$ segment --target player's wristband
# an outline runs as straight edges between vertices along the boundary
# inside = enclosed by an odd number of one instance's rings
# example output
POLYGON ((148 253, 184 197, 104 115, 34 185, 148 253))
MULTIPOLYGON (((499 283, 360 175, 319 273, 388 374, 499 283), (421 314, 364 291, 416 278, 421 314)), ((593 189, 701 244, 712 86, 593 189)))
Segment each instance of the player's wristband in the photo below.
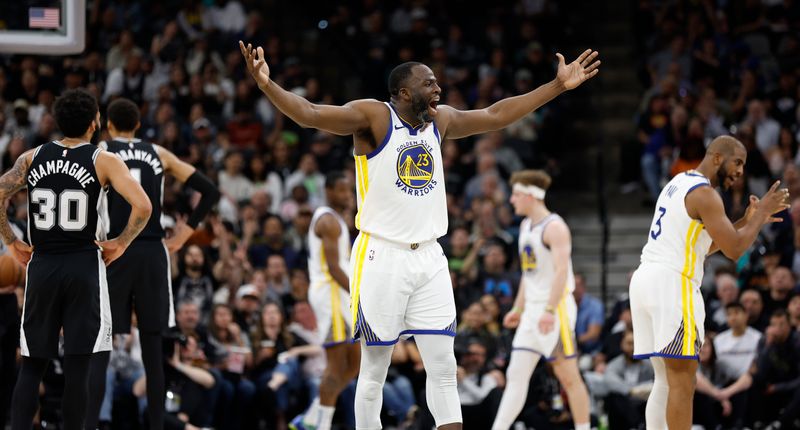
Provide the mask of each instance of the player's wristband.
POLYGON ((522 313, 522 308, 518 306, 514 306, 511 310, 511 312, 516 313, 522 313))
POLYGON ((551 305, 547 305, 545 308, 545 312, 552 314, 555 314, 556 309, 555 308, 555 307, 551 305))

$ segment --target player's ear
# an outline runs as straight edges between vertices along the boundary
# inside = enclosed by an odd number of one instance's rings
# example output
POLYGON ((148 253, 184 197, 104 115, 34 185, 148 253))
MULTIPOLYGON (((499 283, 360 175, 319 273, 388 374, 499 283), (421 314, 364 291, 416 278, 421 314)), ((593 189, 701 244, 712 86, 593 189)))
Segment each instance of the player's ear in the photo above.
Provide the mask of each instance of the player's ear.
POLYGON ((133 131, 136 132, 141 126, 141 122, 139 121, 138 120, 135 126, 133 131))

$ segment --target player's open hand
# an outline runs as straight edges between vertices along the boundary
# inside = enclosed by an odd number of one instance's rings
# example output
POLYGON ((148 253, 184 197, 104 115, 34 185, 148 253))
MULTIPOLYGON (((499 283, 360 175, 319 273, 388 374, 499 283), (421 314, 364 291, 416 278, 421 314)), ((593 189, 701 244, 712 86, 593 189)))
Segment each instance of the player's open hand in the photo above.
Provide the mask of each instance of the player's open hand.
POLYGON ((100 247, 102 255, 103 260, 106 265, 107 266, 120 257, 124 253, 128 246, 124 244, 119 240, 117 238, 101 242, 97 241, 94 242, 100 247))
POLYGON ((547 334, 551 332, 554 327, 555 317, 552 313, 548 312, 544 312, 540 318, 538 324, 539 331, 543 334, 547 334))
MULTIPOLYGON (((760 201, 760 199, 754 195, 750 195, 749 204, 746 210, 744 218, 747 222, 756 212, 756 210, 760 201)), ((783 219, 779 217, 770 216, 765 223, 770 223, 781 222, 783 219)))
POLYGON ((520 320, 520 313, 517 311, 511 311, 505 315, 503 321, 503 325, 505 328, 512 329, 518 327, 520 320))
MULTIPOLYGON (((757 204, 757 213, 763 217, 765 223, 780 221, 783 219, 772 217, 777 213, 785 210, 790 207, 789 199, 790 197, 788 189, 779 189, 780 181, 776 181, 770 188, 757 204)), ((751 205, 753 201, 751 197, 751 205)))
POLYGON ((27 266, 28 262, 30 261, 33 250, 31 246, 24 242, 18 239, 7 246, 8 250, 15 259, 23 266, 27 266))
POLYGON ((598 52, 591 49, 586 49, 576 60, 569 64, 566 64, 563 55, 557 52, 558 66, 556 80, 566 90, 570 90, 577 87, 587 80, 595 76, 599 71, 600 60, 596 60, 599 54, 598 52))
POLYGON ((270 70, 265 60, 264 55, 263 48, 259 46, 255 50, 249 42, 246 46, 240 39, 239 44, 240 50, 245 60, 248 71, 255 80, 260 88, 265 87, 269 82, 270 70))

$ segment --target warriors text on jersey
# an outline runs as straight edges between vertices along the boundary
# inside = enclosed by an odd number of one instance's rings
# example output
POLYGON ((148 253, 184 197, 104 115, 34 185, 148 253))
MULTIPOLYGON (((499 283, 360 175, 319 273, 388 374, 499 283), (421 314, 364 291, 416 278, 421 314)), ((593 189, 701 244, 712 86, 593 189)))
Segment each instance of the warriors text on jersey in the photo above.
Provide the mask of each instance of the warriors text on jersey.
POLYGON ((37 253, 58 253, 98 249, 94 241, 99 238, 97 208, 101 199, 102 187, 98 179, 95 167, 95 160, 101 150, 88 142, 72 147, 67 147, 56 141, 42 145, 34 151, 27 175, 28 199, 29 208, 28 213, 29 237, 32 245, 37 253))
MULTIPOLYGON (((529 218, 525 218, 520 225, 519 242, 520 263, 522 272, 522 285, 525 289, 524 296, 527 302, 546 302, 549 298, 555 273, 554 259, 550 248, 543 241, 544 230, 549 223, 557 220, 564 222, 557 214, 550 214, 534 225, 529 218)), ((567 271, 567 293, 571 294, 574 289, 574 278, 571 259, 567 271)))
MULTIPOLYGON (((137 239, 154 240, 161 240, 165 235, 161 223, 161 215, 163 199, 164 177, 163 167, 159 156, 153 144, 144 142, 139 139, 129 139, 117 138, 104 144, 107 150, 119 156, 127 165, 132 175, 141 185, 148 197, 152 205, 152 213, 147 225, 137 237, 137 239)), ((110 219, 109 237, 118 237, 127 225, 131 209, 127 201, 112 188, 108 194, 108 208, 110 219)))
POLYGON ((647 243, 642 250, 641 264, 658 264, 672 269, 688 279, 698 288, 703 275, 703 264, 712 241, 701 222, 690 217, 685 206, 685 196, 699 186, 710 186, 710 182, 706 177, 695 171, 688 171, 678 175, 671 180, 662 191, 656 203, 656 208, 647 243))
POLYGON ((403 121, 391 105, 386 103, 390 117, 389 125, 384 140, 379 147, 369 154, 356 156, 356 167, 358 207, 355 226, 361 231, 391 241, 401 243, 418 243, 435 239, 446 234, 448 223, 439 132, 434 122, 424 124, 416 128, 403 121))

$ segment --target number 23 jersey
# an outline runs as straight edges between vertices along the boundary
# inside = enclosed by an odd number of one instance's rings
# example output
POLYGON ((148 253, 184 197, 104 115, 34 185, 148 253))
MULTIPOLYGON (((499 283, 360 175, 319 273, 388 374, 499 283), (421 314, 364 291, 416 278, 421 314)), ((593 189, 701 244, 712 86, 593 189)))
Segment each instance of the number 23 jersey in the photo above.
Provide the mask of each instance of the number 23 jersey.
POLYGON ((410 244, 433 240, 446 234, 448 225, 447 208, 439 131, 433 122, 414 128, 400 118, 390 104, 386 103, 390 121, 385 139, 377 149, 368 155, 355 155, 358 205, 355 224, 360 231, 394 242, 410 244))
POLYGON ((704 262, 712 240, 701 221, 691 218, 686 209, 685 198, 690 192, 701 186, 710 186, 709 180, 698 172, 691 170, 674 177, 662 190, 657 201, 655 212, 648 235, 648 240, 642 251, 641 263, 662 265, 674 270, 689 279, 697 288, 702 280, 704 262))

